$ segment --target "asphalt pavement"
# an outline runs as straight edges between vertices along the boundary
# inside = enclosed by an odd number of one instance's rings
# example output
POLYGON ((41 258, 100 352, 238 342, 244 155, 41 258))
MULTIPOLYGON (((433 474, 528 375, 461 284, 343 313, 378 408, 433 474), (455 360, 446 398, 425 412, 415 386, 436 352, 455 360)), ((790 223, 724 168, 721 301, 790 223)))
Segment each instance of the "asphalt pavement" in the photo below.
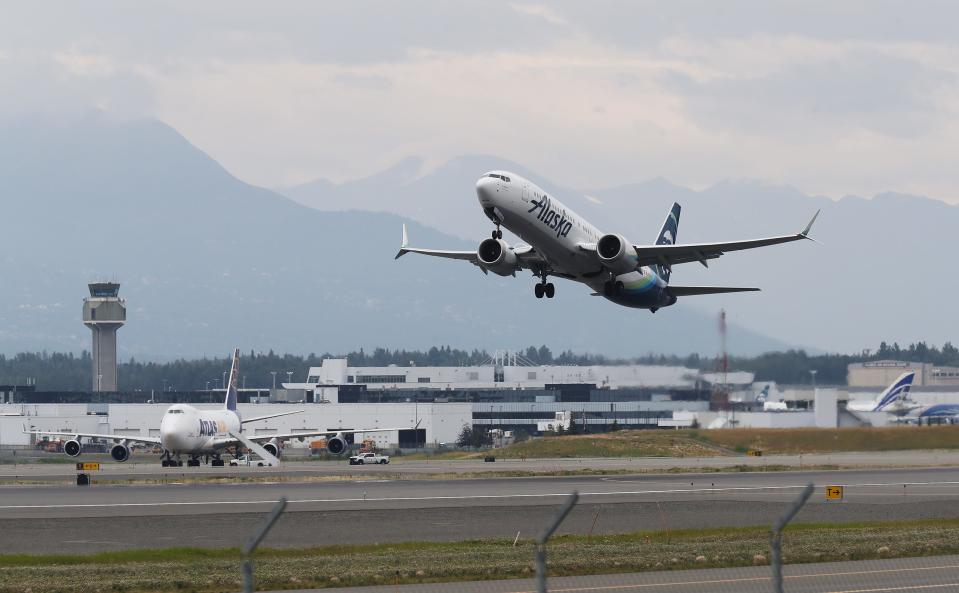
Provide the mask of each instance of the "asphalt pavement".
MULTIPOLYGON (((553 473, 586 470, 640 473, 651 473, 669 471, 719 470, 744 466, 756 469, 765 467, 790 468, 800 470, 812 467, 872 468, 923 467, 959 467, 959 450, 935 450, 929 451, 853 452, 793 455, 690 457, 685 458, 667 457, 534 459, 499 459, 493 463, 486 463, 481 460, 409 460, 396 456, 388 466, 350 466, 345 459, 326 461, 289 461, 276 468, 256 467, 235 467, 161 468, 158 456, 138 454, 125 464, 102 460, 101 469, 96 475, 110 480, 145 480, 219 476, 228 477, 269 476, 289 478, 370 476, 383 475, 414 478, 421 475, 514 472, 553 473)), ((73 463, 36 463, 32 461, 26 464, 0 464, 0 484, 26 480, 35 481, 68 482, 77 474, 73 463)), ((62 460, 66 456, 51 453, 53 459, 62 460)))
POLYGON ((105 486, 0 486, 0 533, 0 553, 88 552, 181 545, 216 547, 239 545, 281 496, 289 498, 289 507, 265 545, 299 547, 334 543, 363 543, 420 540, 446 541, 479 538, 513 538, 518 531, 528 537, 539 531, 570 491, 579 491, 582 500, 560 530, 567 533, 620 533, 629 531, 770 524, 809 481, 817 486, 816 494, 796 520, 802 522, 838 522, 959 517, 959 468, 925 469, 613 476, 457 479, 382 480, 213 484, 176 484, 105 486), (844 485, 843 501, 825 501, 825 486, 844 485))

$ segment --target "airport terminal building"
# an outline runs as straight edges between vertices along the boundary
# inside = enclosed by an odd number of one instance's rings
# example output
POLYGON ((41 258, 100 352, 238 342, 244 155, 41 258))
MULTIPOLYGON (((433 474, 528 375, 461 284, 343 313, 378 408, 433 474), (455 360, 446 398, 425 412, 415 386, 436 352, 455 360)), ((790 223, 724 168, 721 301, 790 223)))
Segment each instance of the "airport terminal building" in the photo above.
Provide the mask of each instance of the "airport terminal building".
MULTIPOLYGON (((533 366, 516 364, 513 360, 473 367, 350 367, 345 359, 327 359, 318 367, 310 368, 305 381, 286 383, 276 390, 239 390, 240 414, 258 416, 301 407, 305 412, 257 423, 249 429, 256 435, 286 432, 410 426, 420 425, 417 431, 398 431, 369 435, 385 446, 432 446, 455 442, 464 425, 536 433, 562 413, 587 430, 602 431, 611 428, 673 428, 675 412, 708 411, 715 403, 714 386, 700 371, 683 367, 643 365, 619 366, 533 366)), ((187 403, 200 407, 218 408, 223 398, 222 390, 186 392, 87 393, 83 392, 20 392, 19 397, 0 407, 0 425, 0 441, 9 444, 23 444, 30 436, 22 434, 21 424, 40 430, 74 431, 156 436, 163 412, 170 403, 187 403)), ((734 380, 752 380, 752 374, 733 375, 734 380)))
MULTIPOLYGON (((240 389, 240 413, 251 417, 286 411, 295 406, 304 412, 256 423, 248 428, 255 435, 316 431, 407 426, 411 429, 367 435, 382 446, 428 447, 454 443, 464 426, 538 434, 558 421, 592 433, 618 428, 678 428, 698 425, 704 428, 836 426, 889 423, 886 413, 854 413, 844 410, 846 400, 869 400, 904 370, 918 370, 922 365, 892 361, 871 365, 850 365, 850 387, 779 386, 772 382, 755 382, 751 372, 708 373, 677 366, 632 365, 616 366, 534 366, 507 359, 480 366, 448 367, 350 367, 346 359, 326 359, 321 366, 310 368, 303 381, 284 383, 277 389, 240 389), (756 396, 766 387, 769 401, 782 405, 775 412, 766 410, 756 396), (860 385, 877 382, 877 387, 860 385)), ((223 390, 124 392, 45 392, 32 384, 0 388, 0 445, 28 445, 23 426, 33 429, 156 436, 167 405, 185 402, 204 409, 222 406, 223 390)), ((959 388, 943 383, 947 369, 929 368, 912 389, 912 398, 924 406, 959 401, 959 388)), ((308 438, 289 445, 308 447, 308 438)))

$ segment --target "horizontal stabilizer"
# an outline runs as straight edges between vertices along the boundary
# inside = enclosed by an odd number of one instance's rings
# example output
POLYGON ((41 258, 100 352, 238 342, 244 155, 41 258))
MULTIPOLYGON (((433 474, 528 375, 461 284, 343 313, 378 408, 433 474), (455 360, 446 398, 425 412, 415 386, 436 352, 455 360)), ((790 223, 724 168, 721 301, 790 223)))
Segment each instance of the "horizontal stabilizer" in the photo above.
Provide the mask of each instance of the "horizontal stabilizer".
POLYGON ((675 297, 681 297, 697 295, 717 294, 726 293, 742 292, 759 291, 759 288, 751 287, 724 287, 702 286, 679 286, 669 285, 666 290, 675 297))

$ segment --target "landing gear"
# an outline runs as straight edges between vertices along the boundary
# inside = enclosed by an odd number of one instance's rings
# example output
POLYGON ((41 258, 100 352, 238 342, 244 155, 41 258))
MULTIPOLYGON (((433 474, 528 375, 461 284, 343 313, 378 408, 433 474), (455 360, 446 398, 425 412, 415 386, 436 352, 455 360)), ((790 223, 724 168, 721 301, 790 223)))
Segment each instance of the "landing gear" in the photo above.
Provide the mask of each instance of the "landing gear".
POLYGON ((211 466, 214 467, 224 467, 224 461, 221 457, 220 455, 214 455, 211 462, 211 466))
POLYGON ((491 238, 494 239, 502 239, 503 235, 503 233, 500 227, 497 223, 496 228, 493 232, 492 230, 491 238))
POLYGON ((548 277, 548 272, 544 269, 539 273, 541 280, 534 288, 534 293, 537 299, 545 297, 548 298, 553 298, 555 294, 555 288, 553 284, 547 281, 548 277))
POLYGON ((539 283, 534 286, 534 293, 537 298, 542 298, 545 296, 547 298, 553 298, 555 294, 555 286, 551 283, 539 283))
POLYGON ((164 451, 161 463, 162 467, 175 467, 182 466, 182 462, 179 461, 179 459, 174 459, 172 454, 168 451, 164 451))
POLYGON ((190 467, 199 467, 200 465, 200 460, 199 458, 195 456, 191 456, 191 457, 187 462, 187 466, 190 467))

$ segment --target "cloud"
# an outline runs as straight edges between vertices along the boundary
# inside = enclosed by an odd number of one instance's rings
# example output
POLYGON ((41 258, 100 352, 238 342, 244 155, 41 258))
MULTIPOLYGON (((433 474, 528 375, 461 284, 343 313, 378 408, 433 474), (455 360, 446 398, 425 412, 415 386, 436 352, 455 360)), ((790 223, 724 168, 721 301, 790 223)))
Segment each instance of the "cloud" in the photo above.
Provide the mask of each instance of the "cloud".
POLYGON ((55 21, 46 19, 29 5, 17 5, 0 26, 0 76, 12 91, 0 95, 0 114, 69 113, 95 109, 123 116, 151 115, 167 121, 243 179, 274 187, 322 177, 340 181, 374 172, 412 155, 434 164, 460 154, 490 153, 521 162, 564 184, 586 189, 660 176, 699 187, 727 177, 755 177, 796 185, 810 192, 871 194, 890 188, 958 200, 959 175, 945 157, 959 141, 957 125, 959 45, 951 31, 958 9, 948 4, 925 5, 907 13, 880 5, 867 11, 815 0, 795 7, 767 4, 504 2, 435 3, 419 0, 407 3, 329 4, 296 1, 270 11, 253 2, 176 3, 160 6, 105 2, 93 10, 64 2, 55 21), (26 32, 16 22, 42 22, 42 27, 26 32))
POLYGON ((564 26, 569 24, 567 20, 561 16, 548 6, 541 4, 510 4, 511 8, 519 14, 536 17, 554 25, 559 25, 564 26))

